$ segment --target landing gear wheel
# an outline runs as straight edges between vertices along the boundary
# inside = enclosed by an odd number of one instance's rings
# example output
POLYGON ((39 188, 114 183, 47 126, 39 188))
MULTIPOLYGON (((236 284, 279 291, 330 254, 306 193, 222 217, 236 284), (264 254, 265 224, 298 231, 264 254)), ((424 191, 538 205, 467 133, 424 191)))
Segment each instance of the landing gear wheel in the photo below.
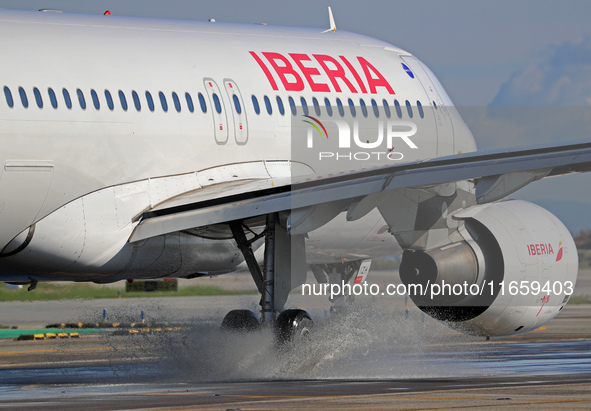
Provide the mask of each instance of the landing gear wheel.
POLYGON ((223 319, 221 327, 225 330, 243 333, 250 332, 258 330, 261 326, 260 322, 258 318, 255 313, 249 310, 231 310, 223 319))
POLYGON ((275 323, 275 333, 278 346, 296 345, 302 342, 310 341, 310 333, 313 326, 313 322, 310 316, 306 311, 298 309, 289 309, 282 312, 278 317, 275 323))

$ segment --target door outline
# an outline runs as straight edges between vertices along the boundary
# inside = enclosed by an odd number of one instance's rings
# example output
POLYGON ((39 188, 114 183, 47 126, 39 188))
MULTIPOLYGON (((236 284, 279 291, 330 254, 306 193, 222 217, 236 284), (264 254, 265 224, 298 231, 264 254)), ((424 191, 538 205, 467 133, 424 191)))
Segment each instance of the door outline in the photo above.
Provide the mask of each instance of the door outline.
POLYGON ((228 124, 224 102, 219 88, 216 82, 211 78, 204 78, 203 80, 206 92, 207 93, 214 121, 214 135, 217 144, 222 145, 226 144, 228 140, 228 124), (213 96, 214 94, 217 95, 221 109, 220 113, 217 112, 213 96))
POLYGON ((245 145, 248 141, 248 126, 245 107, 239 88, 233 80, 226 78, 224 81, 224 86, 229 98, 230 110, 232 113, 234 125, 234 134, 235 140, 238 145, 245 145), (238 99, 240 106, 241 112, 238 114, 234 101, 234 95, 238 99))

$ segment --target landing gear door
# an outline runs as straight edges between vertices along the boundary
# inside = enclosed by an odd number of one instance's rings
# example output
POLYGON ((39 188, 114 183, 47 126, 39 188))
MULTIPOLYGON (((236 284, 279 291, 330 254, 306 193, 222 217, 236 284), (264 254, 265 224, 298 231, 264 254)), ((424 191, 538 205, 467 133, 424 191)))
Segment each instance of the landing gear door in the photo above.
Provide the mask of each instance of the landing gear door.
POLYGON ((234 124, 234 134, 236 143, 240 145, 246 144, 248 140, 248 129, 245 108, 241 94, 235 82, 229 79, 224 79, 224 85, 229 98, 234 124))
POLYGON ((216 142, 219 144, 225 144, 228 139, 228 123, 221 94, 219 88, 213 79, 209 78, 204 78, 204 84, 209 98, 210 106, 212 109, 212 113, 214 120, 214 130, 216 142))
POLYGON ((437 151, 437 156, 454 155, 454 135, 452 121, 447 106, 451 105, 451 101, 440 94, 438 84, 431 72, 422 65, 419 61, 412 57, 408 56, 401 57, 416 76, 426 92, 432 106, 437 126, 437 134, 438 138, 437 151))

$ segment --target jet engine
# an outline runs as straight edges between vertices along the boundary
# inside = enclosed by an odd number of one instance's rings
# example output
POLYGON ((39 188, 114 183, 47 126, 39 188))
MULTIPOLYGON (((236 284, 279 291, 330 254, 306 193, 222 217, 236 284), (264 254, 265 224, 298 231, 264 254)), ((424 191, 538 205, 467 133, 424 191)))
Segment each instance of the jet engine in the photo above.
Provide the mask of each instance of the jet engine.
POLYGON ((578 257, 573 239, 566 227, 550 212, 534 204, 517 200, 474 206, 456 213, 454 217, 462 222, 455 242, 441 247, 428 250, 408 250, 404 252, 400 268, 400 276, 415 304, 427 314, 469 334, 489 336, 507 336, 534 330, 554 318, 567 302, 574 289, 578 270, 578 257))

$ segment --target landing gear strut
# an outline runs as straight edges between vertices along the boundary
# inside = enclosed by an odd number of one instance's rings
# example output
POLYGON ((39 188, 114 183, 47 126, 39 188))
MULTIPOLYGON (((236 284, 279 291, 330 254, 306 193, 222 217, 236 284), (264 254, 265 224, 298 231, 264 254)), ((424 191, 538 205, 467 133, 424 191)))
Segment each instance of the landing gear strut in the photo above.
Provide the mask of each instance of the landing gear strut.
POLYGON ((275 266, 275 239, 276 241, 275 231, 277 222, 277 218, 276 214, 269 214, 266 218, 265 254, 264 265, 265 263, 264 277, 264 283, 261 303, 262 309, 262 323, 272 324, 275 319, 274 290, 275 266))
MULTIPOLYGON (((271 325, 275 327, 275 334, 279 342, 294 341, 310 334, 313 323, 308 313, 302 310, 285 310, 276 318, 277 311, 282 310, 290 290, 305 282, 306 270, 304 240, 304 236, 290 236, 281 224, 279 214, 268 214, 266 218, 266 227, 263 233, 257 234, 251 230, 241 221, 230 222, 230 226, 235 240, 244 258, 253 279, 261 295, 261 325, 271 325), (252 249, 252 244, 264 236, 265 240, 264 264, 262 272, 252 249), (251 238, 246 238, 249 231, 251 238)), ((250 329, 248 325, 241 326, 241 321, 253 325, 252 318, 257 316, 248 310, 236 310, 229 313, 224 319, 225 328, 234 329, 250 329)))
POLYGON ((271 214, 266 216, 266 228, 264 232, 260 234, 255 234, 254 237, 248 240, 244 231, 243 223, 234 221, 229 224, 236 242, 243 256, 255 283, 261 295, 260 304, 262 308, 262 323, 267 323, 272 324, 275 318, 274 295, 274 259, 276 214, 271 214), (265 237, 265 254, 264 275, 261 271, 252 249, 252 244, 264 235, 265 237))

